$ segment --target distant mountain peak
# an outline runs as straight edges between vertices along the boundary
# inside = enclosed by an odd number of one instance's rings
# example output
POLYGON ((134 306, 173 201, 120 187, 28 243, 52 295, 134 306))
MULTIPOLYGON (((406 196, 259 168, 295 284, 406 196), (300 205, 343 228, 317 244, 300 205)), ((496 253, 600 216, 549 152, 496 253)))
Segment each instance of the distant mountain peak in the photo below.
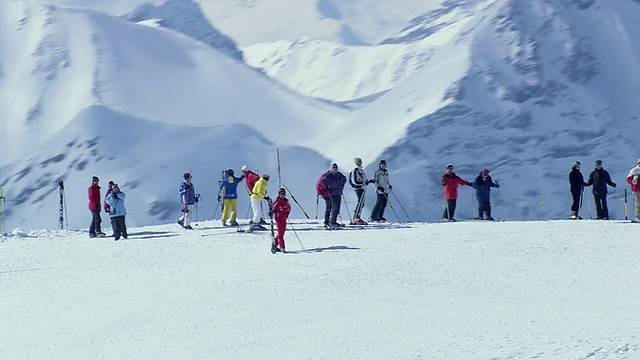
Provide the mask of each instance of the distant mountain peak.
POLYGON ((243 56, 233 40, 216 29, 207 21, 200 8, 193 0, 169 0, 161 5, 156 5, 149 3, 142 4, 132 12, 122 16, 123 19, 133 22, 151 21, 160 26, 177 31, 202 42, 222 52, 239 61, 243 61, 243 56))

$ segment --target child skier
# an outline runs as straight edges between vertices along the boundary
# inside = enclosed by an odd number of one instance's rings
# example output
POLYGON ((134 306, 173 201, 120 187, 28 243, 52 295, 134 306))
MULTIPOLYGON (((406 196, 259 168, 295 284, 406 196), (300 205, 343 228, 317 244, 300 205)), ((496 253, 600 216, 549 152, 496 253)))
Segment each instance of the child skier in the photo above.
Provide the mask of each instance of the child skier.
POLYGON ((284 188, 280 188, 278 192, 278 196, 273 203, 273 212, 277 228, 277 234, 275 238, 277 243, 277 251, 285 253, 285 248, 284 235, 286 228, 287 219, 291 210, 291 207, 289 201, 286 197, 286 193, 284 188))
POLYGON ((126 214, 126 210, 124 204, 126 196, 125 193, 121 192, 117 184, 113 184, 112 188, 112 192, 108 194, 107 201, 109 204, 109 214, 111 218, 114 229, 114 237, 116 241, 120 239, 121 235, 124 239, 128 238, 125 219, 126 214))

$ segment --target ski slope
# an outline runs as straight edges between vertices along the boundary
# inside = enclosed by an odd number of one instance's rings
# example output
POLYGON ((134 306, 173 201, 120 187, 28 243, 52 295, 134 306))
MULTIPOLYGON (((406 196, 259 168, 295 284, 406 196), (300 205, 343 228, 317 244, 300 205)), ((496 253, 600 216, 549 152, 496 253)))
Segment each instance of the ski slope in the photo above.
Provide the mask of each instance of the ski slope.
POLYGON ((637 254, 640 250, 637 224, 587 221, 414 224, 399 224, 392 228, 353 229, 328 232, 309 222, 293 222, 306 250, 302 250, 291 230, 286 234, 287 248, 293 253, 270 255, 268 234, 241 234, 214 221, 197 223, 196 230, 187 233, 174 224, 129 229, 130 240, 115 242, 107 238, 89 240, 85 231, 33 231, 29 235, 13 236, 0 243, 0 287, 5 295, 0 298, 0 358, 7 359, 367 359, 631 359, 640 357, 640 319, 637 254))

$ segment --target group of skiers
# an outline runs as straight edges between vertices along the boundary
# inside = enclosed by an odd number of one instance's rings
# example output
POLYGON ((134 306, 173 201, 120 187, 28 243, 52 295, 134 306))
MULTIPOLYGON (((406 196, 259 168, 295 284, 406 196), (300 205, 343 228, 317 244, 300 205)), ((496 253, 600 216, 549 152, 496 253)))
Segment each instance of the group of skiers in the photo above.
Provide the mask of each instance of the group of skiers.
MULTIPOLYGON (((357 195, 357 203, 353 216, 352 225, 367 225, 361 216, 364 205, 367 184, 375 184, 377 198, 368 221, 385 222, 384 213, 388 203, 388 197, 392 190, 386 161, 381 159, 373 177, 368 178, 363 168, 362 158, 354 157, 355 166, 347 178, 339 169, 337 163, 333 163, 330 169, 322 174, 316 184, 317 195, 325 200, 324 226, 328 229, 336 229, 342 226, 338 221, 344 188, 348 180, 357 195)), ((244 179, 246 190, 249 196, 253 215, 250 221, 250 230, 266 230, 262 209, 262 200, 267 200, 269 207, 269 216, 274 217, 277 230, 276 242, 278 251, 284 251, 285 247, 284 236, 291 207, 284 188, 279 189, 277 198, 273 203, 267 193, 267 186, 270 178, 268 174, 259 175, 244 164, 241 177, 235 177, 233 168, 225 170, 219 186, 218 199, 223 207, 221 221, 224 226, 237 226, 237 212, 238 186, 244 179)), ((446 202, 441 221, 454 222, 459 185, 474 187, 478 208, 476 220, 493 220, 491 205, 491 188, 500 188, 499 182, 492 180, 489 169, 483 169, 473 182, 466 181, 457 175, 452 164, 448 164, 441 180, 446 202)), ((586 182, 581 172, 581 162, 575 161, 569 174, 570 189, 572 200, 570 219, 582 219, 579 214, 585 187, 591 186, 596 208, 596 219, 609 220, 607 201, 608 186, 616 187, 609 174, 602 166, 602 161, 598 159, 586 182)), ((107 192, 104 199, 104 211, 109 214, 114 240, 128 237, 125 219, 126 211, 124 203, 126 196, 114 181, 109 181, 107 192)), ((185 173, 179 191, 182 204, 182 213, 178 222, 184 229, 191 230, 191 213, 200 196, 195 190, 190 173, 185 173)), ((92 216, 89 232, 90 238, 107 236, 101 229, 101 200, 99 178, 95 175, 88 190, 89 206, 92 216)), ((635 200, 635 221, 640 222, 640 158, 636 166, 630 170, 627 179, 635 200)))
MULTIPOLYGON (((367 184, 375 184, 376 188, 377 200, 371 212, 370 221, 379 222, 387 221, 384 217, 384 212, 387 205, 388 196, 392 189, 392 187, 389 182, 389 174, 386 168, 386 160, 379 161, 378 168, 372 178, 367 178, 362 165, 362 159, 358 157, 354 157, 355 168, 350 172, 348 181, 355 191, 357 198, 357 203, 351 225, 365 225, 368 223, 361 218, 361 214, 364 204, 367 184)), ((328 229, 336 229, 342 227, 337 221, 340 211, 341 201, 343 194, 344 187, 347 181, 346 176, 339 171, 337 163, 333 163, 330 170, 322 173, 316 184, 317 195, 325 200, 324 226, 328 229)))
MULTIPOLYGON (((609 220, 609 214, 607 201, 608 189, 608 185, 614 188, 618 185, 611 180, 609 172, 602 167, 602 160, 596 160, 594 170, 590 173, 586 183, 581 172, 581 162, 575 161, 569 174, 570 190, 572 197, 572 202, 570 215, 570 219, 583 219, 579 214, 583 198, 584 187, 591 186, 595 204, 596 214, 595 219, 602 220, 609 220)), ((634 197, 635 206, 634 213, 634 222, 640 222, 640 187, 639 183, 640 171, 640 158, 635 166, 630 170, 626 179, 631 187, 631 191, 634 197)))
MULTIPOLYGON (((126 194, 120 190, 119 185, 110 180, 108 184, 108 189, 104 199, 104 211, 109 214, 113 236, 116 241, 122 237, 127 240, 128 236, 125 220, 126 212, 125 203, 126 194)), ((104 237, 107 235, 101 230, 101 224, 102 220, 100 214, 102 210, 101 203, 101 188, 99 185, 99 178, 93 175, 91 184, 88 189, 89 209, 92 215, 92 219, 89 229, 89 238, 104 237)))
MULTIPOLYGON (((263 220, 262 205, 262 200, 266 200, 269 205, 269 216, 274 218, 277 230, 275 251, 285 251, 284 234, 286 230, 286 224, 291 208, 284 188, 280 188, 276 200, 272 202, 271 198, 267 195, 267 186, 271 176, 267 174, 259 175, 250 169, 246 164, 241 167, 242 173, 240 177, 235 176, 235 171, 231 169, 224 170, 222 179, 220 180, 217 198, 218 202, 222 204, 222 214, 221 221, 223 226, 238 226, 237 215, 238 186, 244 179, 247 192, 249 196, 253 215, 250 221, 250 230, 267 230, 263 225, 268 224, 263 220)), ((192 208, 199 202, 200 196, 195 190, 190 172, 183 174, 184 180, 179 189, 182 205, 182 214, 177 223, 188 231, 193 229, 190 225, 192 208)))

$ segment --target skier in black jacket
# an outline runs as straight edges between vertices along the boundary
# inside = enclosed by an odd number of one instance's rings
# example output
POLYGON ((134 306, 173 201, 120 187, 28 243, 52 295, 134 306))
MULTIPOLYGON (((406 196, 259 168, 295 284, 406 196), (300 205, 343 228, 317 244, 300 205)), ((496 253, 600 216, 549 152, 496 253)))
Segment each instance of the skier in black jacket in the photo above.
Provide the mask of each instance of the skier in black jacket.
POLYGON ((570 190, 573 200, 571 207, 570 219, 582 219, 578 213, 580 209, 581 205, 584 188, 584 186, 589 186, 584 180, 583 176, 580 170, 581 164, 578 160, 573 163, 572 169, 569 175, 570 190))
POLYGON ((607 194, 608 192, 607 185, 614 187, 618 186, 613 182, 612 182, 609 174, 602 166, 602 160, 596 160, 595 164, 595 168, 590 174, 587 186, 593 185, 592 191, 593 193, 596 206, 596 219, 608 220, 609 218, 607 203, 607 194))

